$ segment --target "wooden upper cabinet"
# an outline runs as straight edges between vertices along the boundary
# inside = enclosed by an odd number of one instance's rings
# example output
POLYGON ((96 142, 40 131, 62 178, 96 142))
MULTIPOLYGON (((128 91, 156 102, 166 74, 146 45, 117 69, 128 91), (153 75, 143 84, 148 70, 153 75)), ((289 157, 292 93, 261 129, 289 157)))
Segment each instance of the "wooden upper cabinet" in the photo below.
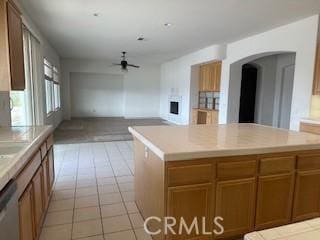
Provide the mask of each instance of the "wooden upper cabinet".
POLYGON ((317 50, 315 66, 314 76, 313 89, 313 95, 320 95, 320 41, 317 46, 317 50))
POLYGON ((221 73, 221 69, 222 63, 220 62, 209 63, 211 64, 202 65, 200 66, 199 81, 199 91, 210 91, 219 92, 220 90, 221 73))
POLYGON ((1 47, 0 50, 0 91, 20 90, 24 90, 25 88, 24 56, 23 49, 23 44, 22 23, 21 14, 15 4, 10 0, 5 0, 0 2, 0 33, 1 31, 0 42, 1 47))

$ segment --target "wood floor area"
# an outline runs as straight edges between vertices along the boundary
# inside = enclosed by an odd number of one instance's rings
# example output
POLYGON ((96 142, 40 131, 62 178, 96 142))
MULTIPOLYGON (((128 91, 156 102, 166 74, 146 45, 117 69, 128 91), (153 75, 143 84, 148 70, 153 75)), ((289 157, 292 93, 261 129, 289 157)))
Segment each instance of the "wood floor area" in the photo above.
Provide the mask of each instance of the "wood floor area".
POLYGON ((132 137, 128 130, 128 126, 142 126, 163 125, 167 125, 167 122, 162 119, 158 118, 146 119, 135 119, 113 118, 73 118, 70 120, 66 120, 61 123, 56 130, 54 134, 55 144, 70 143, 102 142, 117 141, 125 141, 132 140, 132 137))

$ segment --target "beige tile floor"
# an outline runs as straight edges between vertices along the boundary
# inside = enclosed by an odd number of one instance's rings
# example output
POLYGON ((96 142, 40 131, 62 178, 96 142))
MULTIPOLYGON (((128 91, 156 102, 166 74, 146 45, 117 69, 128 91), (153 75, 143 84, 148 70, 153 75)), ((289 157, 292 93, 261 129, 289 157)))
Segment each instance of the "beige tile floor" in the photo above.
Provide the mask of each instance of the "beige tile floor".
POLYGON ((52 197, 41 234, 40 240, 69 240, 73 239, 90 240, 147 240, 152 239, 143 231, 143 220, 134 201, 134 188, 133 179, 134 169, 132 145, 131 141, 121 141, 117 142, 110 142, 88 143, 54 145, 55 158, 56 180, 52 197))

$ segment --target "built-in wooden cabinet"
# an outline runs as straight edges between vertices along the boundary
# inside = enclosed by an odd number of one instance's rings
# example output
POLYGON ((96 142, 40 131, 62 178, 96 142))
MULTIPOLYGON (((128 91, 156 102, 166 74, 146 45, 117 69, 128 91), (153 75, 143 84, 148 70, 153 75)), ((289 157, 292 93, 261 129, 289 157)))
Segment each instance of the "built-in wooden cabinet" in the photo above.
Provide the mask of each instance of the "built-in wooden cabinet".
POLYGON ((52 146, 50 137, 36 152, 24 168, 19 174, 16 180, 18 185, 19 203, 20 233, 20 240, 35 240, 39 239, 41 227, 47 209, 55 175, 54 172, 54 160, 52 146), (50 147, 47 152, 45 145, 50 147))
POLYGON ((32 184, 27 187, 27 188, 20 198, 19 203, 19 214, 20 218, 19 222, 20 226, 20 240, 34 240, 35 236, 35 232, 34 231, 35 229, 34 224, 33 195, 34 192, 32 184))
POLYGON ((200 66, 199 75, 199 91, 215 92, 219 92, 220 91, 221 73, 221 69, 222 63, 220 62, 216 62, 207 64, 200 66))
POLYGON ((38 236, 40 235, 40 231, 41 223, 43 215, 44 210, 43 205, 43 176, 42 167, 40 167, 36 173, 32 180, 33 190, 34 191, 33 193, 34 199, 33 197, 34 203, 34 222, 36 227, 35 231, 37 237, 38 236))
POLYGON ((192 124, 216 124, 218 123, 219 111, 215 110, 199 109, 193 109, 192 112, 192 124))
POLYGON ((293 216, 293 221, 299 221, 308 219, 320 216, 320 170, 315 170, 313 171, 298 171, 297 175, 295 195, 294 201, 293 216))
MULTIPOLYGON (((280 226, 320 216, 320 154, 318 150, 310 151, 227 157, 223 157, 177 161, 164 161, 160 159, 139 141, 135 139, 134 143, 135 161, 135 169, 136 203, 144 218, 159 216, 161 220, 164 216, 175 217, 179 226, 181 216, 189 225, 194 218, 199 219, 203 217, 206 219, 206 230, 211 228, 219 230, 213 223, 214 217, 222 217, 224 221, 220 222, 224 228, 224 233, 220 235, 207 236, 196 236, 193 231, 191 235, 184 233, 180 235, 159 235, 153 236, 154 240, 208 240, 217 239, 221 240, 240 239, 248 232, 280 226)), ((155 231, 164 227, 154 220, 152 228, 155 231)))
POLYGON ((23 44, 22 23, 21 14, 17 7, 12 0, 4 0, 0 2, 0 32, 2 33, 0 36, 0 46, 1 44, 0 53, 0 91, 21 90, 25 90, 25 82, 24 61, 23 44))
POLYGON ((49 203, 49 199, 50 193, 49 189, 51 189, 50 186, 49 181, 50 183, 49 176, 49 160, 47 156, 45 156, 43 160, 42 164, 43 180, 43 203, 44 209, 47 209, 49 203))
POLYGON ((248 232, 252 231, 254 228, 255 197, 256 184, 254 178, 248 179, 234 180, 226 181, 222 181, 217 183, 216 195, 216 203, 215 216, 223 218, 224 233, 216 238, 225 238, 239 236, 239 237, 248 232))
POLYGON ((287 224, 289 223, 291 219, 293 198, 295 179, 295 167, 296 161, 295 156, 282 156, 276 157, 264 158, 260 160, 260 166, 258 179, 257 198, 256 219, 255 221, 256 229, 263 229, 277 226, 287 224))
MULTIPOLYGON (((203 184, 199 184, 171 187, 168 188, 168 206, 167 215, 179 220, 180 220, 182 216, 189 227, 196 217, 200 229, 206 228, 206 231, 212 231, 213 225, 212 227, 211 214, 212 190, 212 183, 207 183, 203 184), (205 224, 202 222, 205 216, 205 224)), ((185 231, 181 232, 181 233, 178 237, 172 234, 167 235, 167 239, 179 239, 183 240, 192 239, 196 239, 200 238, 204 240, 211 239, 209 236, 205 236, 202 234, 197 233, 195 228, 190 234, 185 231)), ((179 225, 172 227, 176 233, 179 233, 179 225)))
POLYGON ((263 229, 286 224, 290 222, 292 210, 292 199, 294 183, 294 174, 279 174, 281 175, 260 176, 258 179, 257 206, 256 217, 256 229, 263 229))
POLYGON ((317 49, 316 59, 315 64, 314 78, 313 87, 313 95, 320 95, 320 42, 318 42, 317 49))

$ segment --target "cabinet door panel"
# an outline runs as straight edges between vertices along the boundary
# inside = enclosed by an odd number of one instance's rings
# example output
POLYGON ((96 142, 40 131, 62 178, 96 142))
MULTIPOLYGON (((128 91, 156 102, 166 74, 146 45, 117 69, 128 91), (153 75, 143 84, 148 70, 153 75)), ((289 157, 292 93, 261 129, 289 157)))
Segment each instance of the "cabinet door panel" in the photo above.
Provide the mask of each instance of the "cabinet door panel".
POLYGON ((220 238, 239 237, 253 230, 254 226, 255 204, 256 187, 255 178, 248 179, 227 181, 218 182, 216 192, 216 205, 215 216, 223 218, 222 224, 224 228, 224 234, 223 234, 215 238, 220 238))
POLYGON ((297 175, 294 204, 293 215, 293 220, 298 221, 307 219, 320 216, 320 170, 316 170, 314 171, 298 172, 297 175))
POLYGON ((258 186, 257 208, 256 213, 256 228, 259 229, 274 227, 280 225, 288 224, 290 222, 292 210, 292 204, 294 184, 294 174, 283 174, 281 175, 269 176, 265 176, 259 177, 258 186))
MULTIPOLYGON (((212 183, 207 184, 198 184, 185 186, 175 187, 168 187, 168 203, 167 216, 174 217, 177 221, 177 225, 173 228, 177 234, 178 232, 180 220, 182 216, 187 224, 190 227, 195 217, 197 219, 200 233, 203 226, 207 230, 205 231, 210 231, 212 228, 212 223, 213 221, 211 212, 212 194, 212 183), (205 226, 202 225, 202 219, 205 218, 206 222, 205 226)), ((207 236, 197 235, 195 229, 193 229, 192 233, 188 234, 184 231, 179 235, 175 235, 169 234, 166 239, 197 239, 196 237, 200 237, 199 239, 210 239, 212 236, 207 236)))
POLYGON ((222 63, 221 62, 217 62, 216 64, 215 62, 215 70, 214 74, 215 72, 214 79, 214 87, 213 91, 219 92, 220 90, 221 74, 222 63))
POLYGON ((49 192, 51 192, 52 188, 55 178, 54 160, 53 148, 51 147, 48 152, 48 162, 49 162, 48 164, 49 168, 48 172, 49 180, 49 192))
POLYGON ((39 169, 33 178, 32 183, 33 187, 34 201, 34 215, 36 230, 36 235, 39 236, 40 227, 43 214, 44 210, 43 212, 43 185, 42 187, 43 179, 42 168, 39 168, 39 169))
POLYGON ((7 4, 8 18, 8 32, 10 61, 11 83, 11 90, 24 90, 25 88, 24 62, 23 50, 22 27, 22 22, 20 14, 15 5, 9 0, 7 4))
POLYGON ((31 184, 25 191, 21 197, 19 201, 19 210, 20 236, 20 240, 33 240, 35 235, 34 232, 34 225, 33 204, 33 189, 31 184))
POLYGON ((49 164, 48 159, 46 156, 42 163, 43 179, 43 205, 45 209, 48 207, 49 197, 50 192, 49 189, 49 164))

